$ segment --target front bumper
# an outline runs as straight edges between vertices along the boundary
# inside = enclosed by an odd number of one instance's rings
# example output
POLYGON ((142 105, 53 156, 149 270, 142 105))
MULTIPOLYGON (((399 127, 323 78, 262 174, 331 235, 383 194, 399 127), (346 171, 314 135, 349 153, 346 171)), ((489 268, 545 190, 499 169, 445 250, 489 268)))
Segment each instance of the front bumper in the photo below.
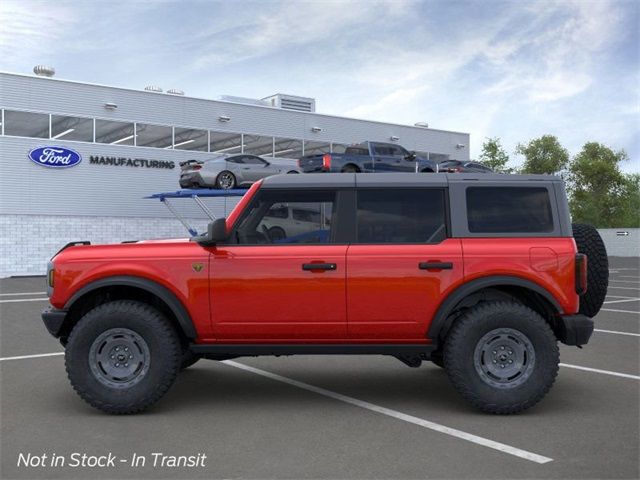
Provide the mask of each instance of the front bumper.
POLYGON ((54 308, 50 306, 42 312, 42 318, 45 325, 50 334, 57 338, 60 337, 63 327, 67 312, 66 310, 59 310, 54 308))
POLYGON ((575 346, 579 346, 587 344, 594 330, 594 321, 590 318, 581 314, 564 316, 559 318, 558 327, 556 333, 559 340, 566 345, 575 346))

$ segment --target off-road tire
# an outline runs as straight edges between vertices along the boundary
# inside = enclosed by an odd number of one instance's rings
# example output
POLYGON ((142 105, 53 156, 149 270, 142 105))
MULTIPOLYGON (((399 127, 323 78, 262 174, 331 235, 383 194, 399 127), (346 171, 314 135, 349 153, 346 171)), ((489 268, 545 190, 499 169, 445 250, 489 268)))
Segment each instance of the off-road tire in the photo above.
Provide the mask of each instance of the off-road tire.
POLYGON ((556 338, 546 321, 536 312, 517 302, 503 301, 481 303, 467 310, 454 324, 445 340, 444 351, 444 364, 446 372, 455 389, 468 401, 481 411, 497 414, 511 414, 523 411, 533 406, 547 394, 554 382, 559 368, 559 351, 556 338), (524 382, 508 388, 499 388, 486 382, 478 372, 474 355, 478 344, 488 334, 496 329, 508 329, 516 331, 525 336, 531 344, 534 352, 531 370, 524 382))
POLYGON ((180 369, 181 371, 186 369, 198 362, 202 357, 198 355, 187 349, 183 351, 181 361, 180 369))
POLYGON ((430 358, 431 362, 435 365, 441 368, 444 368, 444 362, 443 355, 442 351, 436 351, 431 353, 430 358))
POLYGON ((609 269, 607 252, 603 241, 598 232, 593 226, 584 224, 572 224, 573 234, 579 253, 587 254, 587 292, 580 297, 580 307, 579 312, 589 317, 593 317, 599 312, 603 305, 607 293, 609 278, 609 269))
POLYGON ((71 384, 80 397, 92 406, 105 412, 113 414, 129 414, 141 412, 157 402, 168 390, 174 382, 182 361, 182 351, 178 335, 173 326, 158 310, 145 303, 128 300, 120 300, 99 305, 84 315, 73 328, 66 345, 65 360, 66 371, 71 384), (125 388, 115 388, 105 385, 92 370, 92 359, 90 354, 92 346, 99 337, 111 329, 129 329, 145 341, 149 354, 149 364, 145 374, 133 386, 125 388))

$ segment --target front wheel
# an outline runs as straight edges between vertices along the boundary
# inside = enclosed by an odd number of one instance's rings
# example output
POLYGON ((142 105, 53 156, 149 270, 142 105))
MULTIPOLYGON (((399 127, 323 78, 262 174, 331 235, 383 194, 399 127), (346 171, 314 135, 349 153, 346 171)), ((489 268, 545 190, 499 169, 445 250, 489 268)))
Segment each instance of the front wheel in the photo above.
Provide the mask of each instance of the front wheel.
POLYGON ((444 352, 444 367, 455 389, 467 400, 482 411, 498 414, 510 414, 525 410, 536 404, 547 394, 554 382, 559 368, 559 352, 555 336, 548 324, 538 313, 518 302, 485 302, 471 308, 454 324, 445 341, 444 352))
POLYGON ((127 414, 143 411, 158 401, 168 390, 175 380, 182 361, 182 350, 178 336, 172 324, 156 309, 145 303, 127 300, 109 302, 98 306, 86 313, 73 328, 66 345, 65 362, 67 373, 72 386, 82 399, 94 407, 108 413, 127 414))

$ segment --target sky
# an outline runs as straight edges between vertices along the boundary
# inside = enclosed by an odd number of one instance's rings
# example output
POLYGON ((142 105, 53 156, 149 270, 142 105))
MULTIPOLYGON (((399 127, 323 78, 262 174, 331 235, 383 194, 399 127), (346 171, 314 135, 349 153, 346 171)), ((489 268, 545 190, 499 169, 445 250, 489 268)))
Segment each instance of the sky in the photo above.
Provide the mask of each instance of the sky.
POLYGON ((188 96, 216 99, 223 95, 262 98, 277 92, 316 98, 316 109, 320 113, 411 125, 425 121, 432 128, 471 133, 470 156, 477 159, 485 137, 499 137, 515 166, 523 161, 514 152, 516 145, 544 134, 554 134, 574 156, 588 140, 626 151, 630 159, 622 165, 624 171, 640 173, 640 0, 516 1, 415 1, 411 0, 223 1, 57 1, 1 0, 0 5, 0 71, 30 74, 35 64, 53 65, 59 78, 138 89, 150 85, 184 90, 188 96))

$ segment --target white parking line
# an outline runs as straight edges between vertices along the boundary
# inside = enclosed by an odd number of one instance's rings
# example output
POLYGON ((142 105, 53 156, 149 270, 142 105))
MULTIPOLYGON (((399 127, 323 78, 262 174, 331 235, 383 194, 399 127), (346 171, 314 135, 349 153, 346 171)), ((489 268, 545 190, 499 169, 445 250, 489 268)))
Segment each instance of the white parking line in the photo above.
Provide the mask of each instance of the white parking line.
POLYGON ((625 298, 627 299, 615 300, 607 301, 603 302, 604 304, 621 303, 625 302, 636 301, 640 300, 640 298, 625 298))
POLYGON ((608 288, 609 289, 615 289, 630 290, 639 291, 640 289, 640 287, 636 288, 632 287, 622 287, 613 285, 609 285, 608 288))
POLYGON ((639 277, 636 275, 618 275, 617 278, 629 278, 638 280, 639 277))
POLYGON ((640 282, 628 280, 609 280, 609 283, 619 283, 636 285, 640 285, 640 282))
POLYGON ((623 296, 611 295, 607 294, 606 297, 615 298, 628 299, 635 298, 633 297, 623 296))
POLYGON ((227 360, 221 363, 247 371, 270 379, 284 383, 334 399, 352 405, 385 415, 429 429, 499 451, 537 463, 542 464, 553 461, 553 459, 478 436, 433 422, 409 415, 387 408, 305 383, 233 361, 227 360))
POLYGON ((38 358, 56 356, 64 355, 64 352, 57 352, 53 353, 37 354, 31 355, 17 356, 0 358, 0 361, 21 360, 24 359, 38 358))
POLYGON ((568 368, 590 372, 604 374, 618 377, 634 379, 635 380, 640 380, 640 376, 622 373, 604 370, 586 367, 576 365, 560 363, 560 366, 568 368))
POLYGON ((13 303, 26 302, 43 301, 47 301, 50 299, 48 298, 34 298, 32 299, 16 299, 4 300, 0 300, 0 303, 13 303))
POLYGON ((640 314, 640 312, 636 311, 625 310, 615 309, 608 309, 602 308, 601 311, 613 312, 622 313, 627 313, 640 314))
POLYGON ((0 296, 20 296, 33 295, 37 295, 46 294, 46 292, 22 292, 18 293, 0 293, 0 296))
POLYGON ((621 335, 629 336, 633 336, 640 337, 640 334, 638 333, 625 332, 615 331, 600 329, 594 329, 595 332, 605 333, 621 335))

